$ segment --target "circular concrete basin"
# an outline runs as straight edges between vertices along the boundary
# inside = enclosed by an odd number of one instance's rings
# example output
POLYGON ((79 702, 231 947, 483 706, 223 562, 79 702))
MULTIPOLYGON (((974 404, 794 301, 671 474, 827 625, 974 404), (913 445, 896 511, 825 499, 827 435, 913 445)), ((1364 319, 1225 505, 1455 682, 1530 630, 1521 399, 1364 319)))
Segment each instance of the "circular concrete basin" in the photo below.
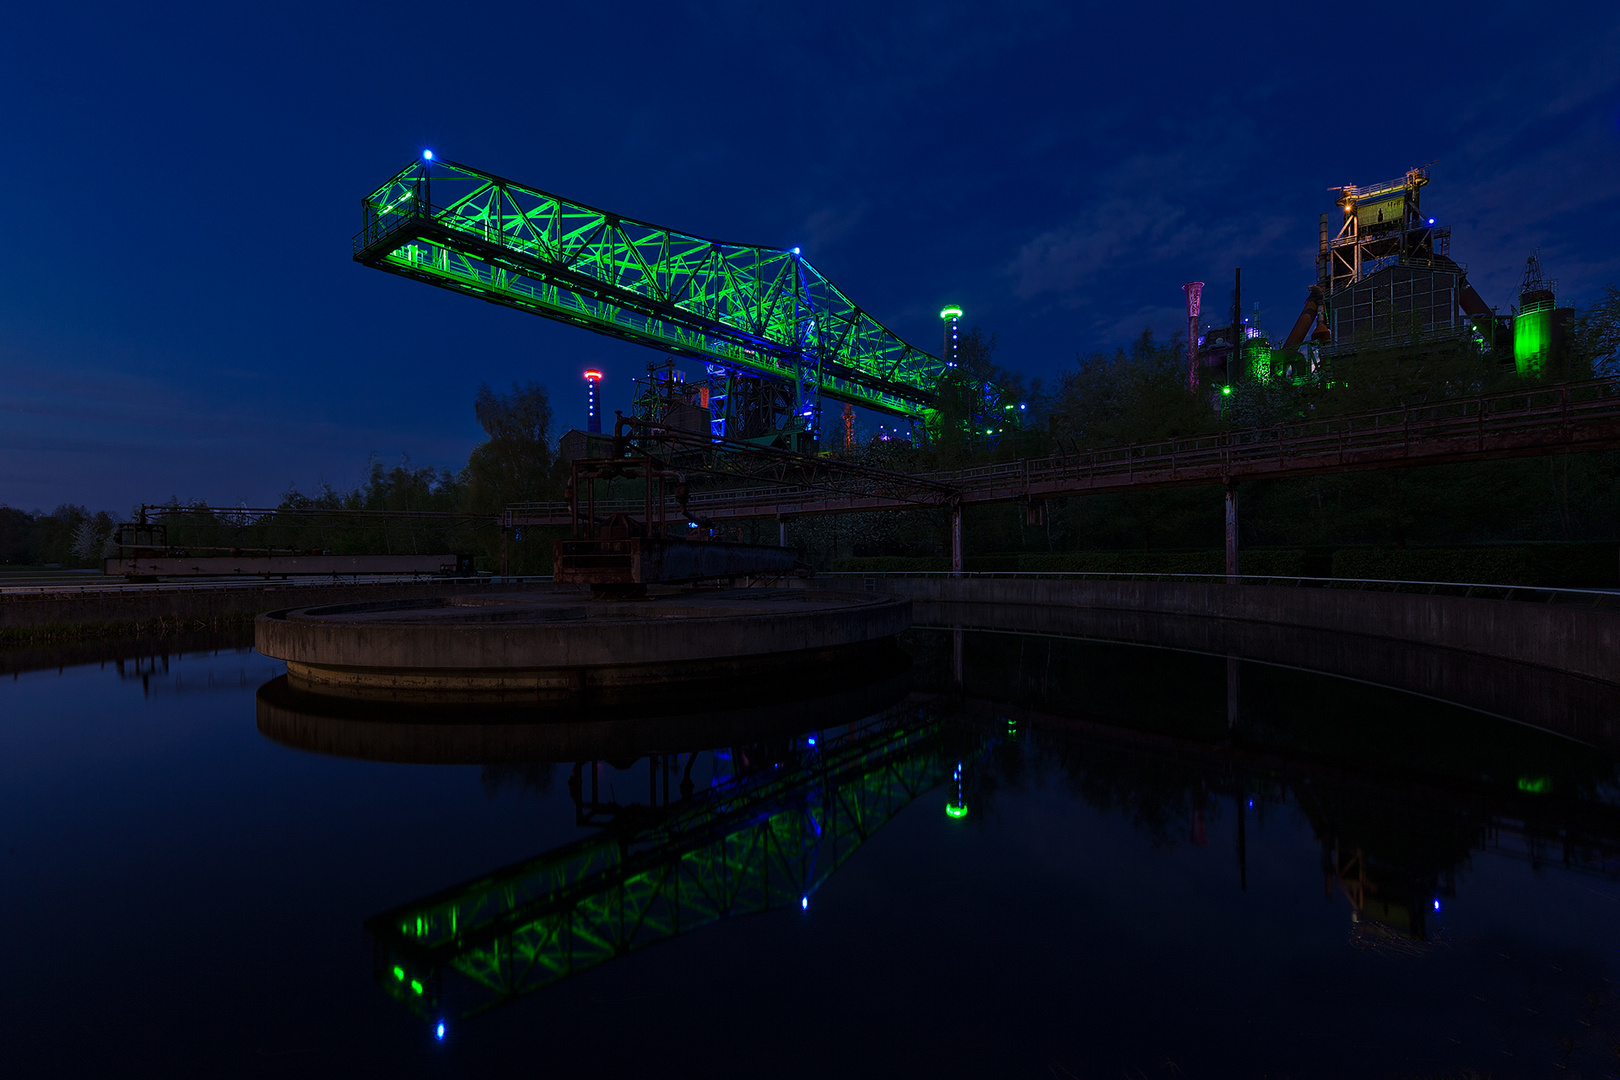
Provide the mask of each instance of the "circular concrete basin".
POLYGON ((852 659, 885 643, 910 626, 910 599, 885 595, 796 589, 745 588, 663 594, 636 601, 591 600, 582 593, 479 594, 293 609, 259 615, 255 628, 257 650, 287 663, 289 684, 301 690, 344 696, 451 701, 472 697, 524 701, 562 700, 587 696, 606 701, 657 694, 679 684, 785 675, 852 659))

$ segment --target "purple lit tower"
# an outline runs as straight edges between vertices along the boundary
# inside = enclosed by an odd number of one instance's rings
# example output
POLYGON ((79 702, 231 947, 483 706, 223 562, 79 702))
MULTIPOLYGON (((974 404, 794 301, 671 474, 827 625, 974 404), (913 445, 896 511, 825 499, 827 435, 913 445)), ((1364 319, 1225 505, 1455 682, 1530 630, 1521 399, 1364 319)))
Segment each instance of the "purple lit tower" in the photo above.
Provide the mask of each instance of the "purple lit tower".
POLYGON ((1188 384, 1189 390, 1196 393, 1199 385, 1198 336, 1198 325, 1201 291, 1204 283, 1200 281, 1191 281, 1182 286, 1186 296, 1188 325, 1187 332, 1188 384))

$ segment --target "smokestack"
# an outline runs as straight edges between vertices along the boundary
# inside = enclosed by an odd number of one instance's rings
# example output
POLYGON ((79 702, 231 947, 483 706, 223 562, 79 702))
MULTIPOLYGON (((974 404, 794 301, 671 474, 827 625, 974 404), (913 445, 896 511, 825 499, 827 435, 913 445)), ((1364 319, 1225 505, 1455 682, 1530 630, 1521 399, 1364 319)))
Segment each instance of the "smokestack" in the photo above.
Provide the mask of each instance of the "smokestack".
POLYGON ((1190 391, 1196 393, 1199 386, 1198 343, 1198 325, 1201 291, 1204 283, 1200 281, 1186 282, 1182 287, 1186 295, 1188 326, 1187 334, 1188 386, 1190 391))
POLYGON ((592 369, 584 372, 584 376, 587 382, 587 434, 601 434, 601 421, 599 403, 599 384, 602 378, 602 372, 592 369))

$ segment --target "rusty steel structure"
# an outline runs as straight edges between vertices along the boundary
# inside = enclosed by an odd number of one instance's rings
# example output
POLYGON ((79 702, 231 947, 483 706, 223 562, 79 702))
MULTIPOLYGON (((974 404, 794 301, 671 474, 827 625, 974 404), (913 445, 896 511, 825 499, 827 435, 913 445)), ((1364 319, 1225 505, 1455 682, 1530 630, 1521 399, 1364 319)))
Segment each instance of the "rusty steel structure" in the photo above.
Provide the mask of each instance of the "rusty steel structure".
MULTIPOLYGON (((1219 483, 1228 492, 1228 577, 1236 580, 1237 484, 1246 480, 1277 479, 1367 469, 1408 467, 1620 448, 1620 385, 1608 379, 1490 394, 1344 416, 1104 449, 1074 451, 959 470, 912 475, 892 473, 848 462, 752 447, 761 457, 713 452, 707 471, 743 482, 703 491, 688 491, 679 511, 709 523, 926 507, 946 508, 951 512, 952 569, 962 570, 961 513, 966 505, 1013 502, 1036 508, 1048 500, 1101 492, 1219 483)), ((503 514, 503 527, 572 525, 575 511, 567 501, 512 504, 503 514)), ((633 513, 643 501, 622 499, 595 503, 592 514, 633 513)), ((669 504, 644 507, 648 519, 669 504)))
MULTIPOLYGON (((1056 498, 1090 493, 1290 477, 1364 469, 1453 463, 1620 447, 1620 384, 1603 380, 1492 394, 1332 418, 1098 450, 1079 449, 1046 457, 912 476, 885 474, 891 485, 824 482, 814 475, 786 484, 757 482, 690 494, 687 507, 713 521, 1056 498)), ((512 504, 504 511, 506 525, 569 525, 572 518, 568 502, 512 504)), ((637 504, 623 500, 598 505, 598 512, 633 510, 637 504)))
MULTIPOLYGON (((554 541, 554 574, 559 582, 590 585, 599 592, 643 593, 647 585, 754 576, 781 576, 804 570, 795 550, 786 547, 742 544, 722 539, 715 520, 699 509, 704 497, 714 497, 716 482, 787 484, 856 496, 885 498, 900 504, 933 505, 946 487, 935 482, 834 457, 811 456, 778 447, 710 436, 668 423, 619 416, 608 457, 573 461, 565 496, 570 537, 554 541), (640 499, 598 499, 598 486, 618 482, 639 489, 640 499)), ((563 524, 559 521, 521 519, 506 515, 509 526, 563 524)))

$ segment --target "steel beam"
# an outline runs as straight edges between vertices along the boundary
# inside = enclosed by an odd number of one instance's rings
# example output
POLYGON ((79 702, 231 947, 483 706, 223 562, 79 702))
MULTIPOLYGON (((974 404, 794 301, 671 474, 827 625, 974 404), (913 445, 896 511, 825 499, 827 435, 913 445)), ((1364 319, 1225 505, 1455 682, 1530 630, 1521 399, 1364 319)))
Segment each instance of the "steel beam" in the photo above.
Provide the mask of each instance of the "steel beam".
POLYGON ((354 238, 354 259, 364 265, 597 332, 775 379, 795 387, 795 400, 814 414, 817 394, 897 415, 921 418, 945 362, 908 344, 866 313, 795 250, 777 249, 704 239, 578 203, 455 162, 420 160, 407 167, 362 200, 363 228, 354 238))

